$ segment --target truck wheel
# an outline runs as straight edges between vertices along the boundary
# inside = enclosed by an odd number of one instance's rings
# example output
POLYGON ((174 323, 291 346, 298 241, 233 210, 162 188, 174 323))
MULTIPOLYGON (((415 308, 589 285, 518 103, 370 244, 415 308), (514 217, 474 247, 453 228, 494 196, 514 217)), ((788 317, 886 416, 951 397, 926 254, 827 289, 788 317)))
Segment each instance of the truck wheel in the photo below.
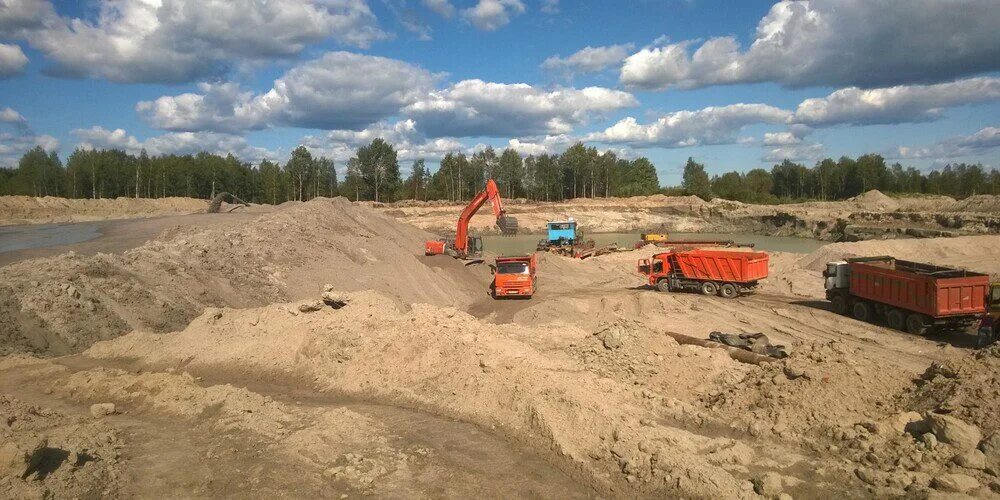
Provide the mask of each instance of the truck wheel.
POLYGON ((847 303, 846 299, 842 296, 837 295, 831 299, 832 310, 836 313, 842 315, 846 315, 848 310, 847 303))
POLYGON ((870 305, 866 302, 862 301, 857 301, 854 305, 852 310, 854 318, 860 321, 867 322, 871 319, 871 309, 870 305))
POLYGON ((733 284, 727 283, 720 286, 720 296, 724 298, 735 298, 738 294, 738 290, 733 284))
POLYGON ((923 315, 914 313, 909 315, 906 319, 906 331, 915 335, 923 335, 927 333, 928 329, 928 325, 923 315))
POLYGON ((713 282, 704 282, 701 286, 701 292, 705 295, 716 295, 718 289, 717 285, 713 282))
POLYGON ((656 286, 659 291, 664 292, 668 292, 672 291, 670 289, 669 280, 665 279, 662 279, 658 281, 656 286))
POLYGON ((905 329, 905 315, 902 310, 896 309, 891 309, 886 316, 887 324, 889 328, 901 331, 905 329))

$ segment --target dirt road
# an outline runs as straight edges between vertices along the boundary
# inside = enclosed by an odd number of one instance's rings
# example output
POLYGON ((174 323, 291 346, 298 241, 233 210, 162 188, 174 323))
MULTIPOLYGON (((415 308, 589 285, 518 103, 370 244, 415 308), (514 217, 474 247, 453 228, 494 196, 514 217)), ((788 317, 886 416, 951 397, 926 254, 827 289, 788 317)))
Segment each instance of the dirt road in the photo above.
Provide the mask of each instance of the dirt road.
MULTIPOLYGON (((650 248, 581 261, 545 254, 539 262, 540 293, 526 302, 488 299, 489 268, 419 253, 427 233, 371 209, 341 200, 317 200, 280 209, 237 227, 181 228, 119 255, 56 257, 21 262, 0 268, 5 289, 0 336, 0 411, 9 423, 0 432, 22 459, 0 472, 0 490, 12 495, 137 496, 166 491, 178 496, 285 495, 632 497, 647 496, 735 498, 927 495, 938 490, 991 496, 996 480, 984 467, 957 458, 983 442, 982 461, 1000 463, 990 437, 1000 426, 992 409, 1000 402, 1000 350, 971 351, 968 336, 920 338, 836 315, 825 309, 819 272, 827 259, 884 252, 886 241, 828 245, 808 255, 776 254, 769 284, 759 294, 734 300, 649 290, 634 272, 635 260, 659 249, 650 248), (678 344, 664 330, 703 338, 714 332, 761 332, 790 349, 790 358, 760 366, 738 363, 722 351, 678 344)), ((893 251, 945 264, 973 262, 1000 272, 1000 236, 892 241, 893 251)))

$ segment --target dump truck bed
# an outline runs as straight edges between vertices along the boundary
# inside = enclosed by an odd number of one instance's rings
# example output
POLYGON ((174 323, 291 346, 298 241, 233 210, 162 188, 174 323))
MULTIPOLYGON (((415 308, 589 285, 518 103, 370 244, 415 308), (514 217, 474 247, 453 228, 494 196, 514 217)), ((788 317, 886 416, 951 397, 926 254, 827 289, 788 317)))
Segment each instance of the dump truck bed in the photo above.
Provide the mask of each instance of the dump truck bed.
POLYGON ((990 287, 988 275, 964 270, 900 260, 889 257, 876 257, 847 260, 850 267, 850 294, 861 298, 924 314, 933 318, 943 318, 953 316, 976 315, 985 313, 987 306, 986 302, 990 287))
POLYGON ((683 252, 672 252, 671 259, 671 268, 675 265, 685 278, 699 280, 708 280, 721 282, 750 283, 766 278, 768 274, 769 255, 764 252, 728 251, 697 249, 683 252))

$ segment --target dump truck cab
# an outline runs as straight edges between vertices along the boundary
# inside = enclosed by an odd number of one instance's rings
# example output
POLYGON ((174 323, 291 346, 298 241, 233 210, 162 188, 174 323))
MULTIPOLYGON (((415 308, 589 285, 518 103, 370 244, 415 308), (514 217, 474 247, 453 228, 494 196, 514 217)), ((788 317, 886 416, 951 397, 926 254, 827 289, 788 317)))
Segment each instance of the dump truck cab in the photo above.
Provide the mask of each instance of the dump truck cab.
POLYGON ((520 297, 529 298, 536 292, 536 278, 537 258, 535 254, 520 256, 497 256, 494 271, 494 279, 492 287, 492 294, 495 299, 507 297, 520 297))

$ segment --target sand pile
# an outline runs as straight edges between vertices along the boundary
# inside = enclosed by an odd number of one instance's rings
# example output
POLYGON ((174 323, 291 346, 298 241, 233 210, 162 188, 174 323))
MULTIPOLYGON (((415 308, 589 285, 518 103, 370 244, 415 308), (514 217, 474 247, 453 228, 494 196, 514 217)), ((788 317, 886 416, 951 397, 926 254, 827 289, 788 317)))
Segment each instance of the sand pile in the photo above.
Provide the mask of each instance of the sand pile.
POLYGON ((916 386, 902 397, 902 402, 914 411, 922 412, 931 411, 943 411, 969 422, 974 422, 987 434, 1000 430, 1000 418, 995 411, 1000 403, 1000 346, 995 345, 990 348, 978 351, 973 355, 952 362, 931 366, 920 378, 916 386))
POLYGON ((54 197, 0 196, 0 225, 14 224, 66 222, 128 218, 135 217, 149 217, 204 212, 208 204, 207 200, 178 197, 172 197, 156 199, 139 198, 93 199, 70 199, 54 197))
POLYGON ((855 204, 861 209, 874 211, 892 211, 900 208, 899 202, 877 190, 870 190, 862 194, 849 199, 848 201, 855 204))
POLYGON ((965 212, 988 213, 995 214, 1000 213, 1000 196, 994 195, 975 195, 955 202, 949 209, 949 211, 956 212, 965 212))
POLYGON ((255 378, 311 381, 317 388, 377 401, 425 409, 490 428, 537 449, 548 449, 568 468, 579 471, 603 490, 628 487, 632 491, 663 492, 694 496, 748 497, 752 488, 747 467, 756 453, 753 447, 730 439, 704 435, 686 428, 656 423, 668 415, 679 417, 698 411, 675 399, 710 391, 721 379, 730 382, 746 369, 722 353, 684 347, 635 323, 609 324, 591 333, 569 325, 557 329, 489 325, 455 309, 416 304, 409 311, 374 291, 347 294, 347 307, 302 313, 297 304, 275 305, 258 309, 209 311, 178 334, 160 335, 138 332, 93 346, 85 355, 97 358, 131 358, 150 368, 183 365, 191 374, 221 372, 255 378))
POLYGON ((144 245, 120 255, 99 254, 90 258, 72 255, 22 262, 0 268, 0 354, 19 351, 58 354, 81 351, 97 340, 111 338, 133 329, 168 331, 183 327, 207 306, 245 307, 310 296, 326 281, 346 290, 376 289, 401 302, 424 302, 445 305, 465 305, 482 293, 485 278, 449 259, 425 259, 420 252, 429 235, 373 210, 339 199, 318 199, 291 206, 263 216, 251 224, 235 229, 193 229, 177 228, 144 245))

